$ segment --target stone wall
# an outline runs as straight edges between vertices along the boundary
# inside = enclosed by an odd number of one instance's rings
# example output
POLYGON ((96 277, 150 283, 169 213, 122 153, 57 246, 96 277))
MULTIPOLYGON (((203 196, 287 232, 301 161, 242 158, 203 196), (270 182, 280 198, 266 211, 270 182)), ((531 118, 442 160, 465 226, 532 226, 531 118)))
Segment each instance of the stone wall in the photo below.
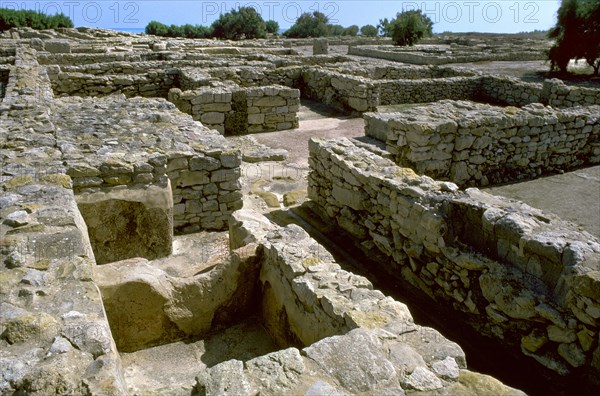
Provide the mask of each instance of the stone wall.
POLYGON ((7 83, 5 89, 3 103, 18 107, 29 106, 41 103, 52 101, 54 97, 48 76, 45 72, 45 68, 39 65, 37 60, 35 51, 27 47, 17 47, 14 65, 10 70, 7 83))
MULTIPOLYGON (((434 51, 430 54, 422 51, 408 50, 391 46, 350 46, 348 50, 349 55, 363 56, 419 65, 439 65, 453 63, 466 63, 488 61, 520 61, 545 60, 546 56, 543 51, 528 50, 518 51, 509 51, 487 52, 479 51, 476 53, 457 48, 434 51)), ((421 48, 425 49, 427 47, 423 46, 421 48)))
POLYGON ((523 106, 532 103, 541 103, 548 104, 548 98, 543 88, 542 84, 536 83, 528 83, 515 78, 508 77, 484 76, 482 80, 480 96, 482 100, 497 104, 515 106, 523 106))
POLYGON ((433 102, 445 99, 464 100, 473 98, 477 96, 480 88, 481 81, 480 77, 452 77, 448 78, 422 79, 398 80, 387 80, 377 81, 380 91, 380 105, 390 105, 410 103, 418 103, 433 102))
POLYGON ((566 107, 579 106, 600 105, 600 89, 595 89, 582 87, 568 86, 558 79, 553 79, 545 81, 543 90, 548 99, 544 103, 556 107, 566 107))
MULTIPOLYGON (((170 180, 173 193, 173 224, 176 232, 185 233, 196 232, 202 230, 220 230, 226 227, 229 215, 242 207, 241 185, 239 181, 240 175, 241 156, 238 150, 230 150, 214 149, 192 154, 176 153, 167 154, 166 169, 167 175, 170 180)), ((153 157, 154 162, 158 160, 164 165, 162 157, 153 157)))
POLYGON ((297 114, 300 106, 300 90, 280 86, 266 86, 261 87, 248 88, 243 91, 246 98, 246 105, 248 116, 248 132, 252 133, 259 132, 275 131, 291 129, 300 127, 297 114))
POLYGON ((235 116, 233 108, 233 92, 241 89, 235 85, 230 86, 202 87, 193 90, 183 91, 178 88, 172 88, 168 94, 168 100, 176 105, 179 110, 183 112, 191 115, 193 119, 202 122, 202 124, 225 135, 226 118, 229 118, 228 125, 233 124, 233 120, 240 118, 238 128, 242 129, 245 125, 243 123, 244 115, 235 116))
POLYGON ((302 86, 301 90, 303 96, 340 109, 347 112, 356 112, 361 113, 367 111, 374 111, 379 103, 379 88, 377 84, 371 80, 363 77, 355 76, 350 76, 345 74, 316 67, 305 69, 302 75, 302 86))
POLYGON ((260 305, 265 327, 274 340, 284 349, 239 365, 234 361, 223 362, 197 378, 199 388, 208 392, 237 384, 236 394, 253 394, 257 392, 284 394, 402 394, 415 391, 433 391, 450 394, 480 393, 492 389, 495 394, 510 394, 521 395, 519 391, 507 387, 490 377, 468 371, 464 354, 460 347, 433 329, 416 325, 406 306, 375 289, 367 279, 342 269, 327 251, 298 226, 278 227, 256 212, 244 210, 233 213, 230 223, 230 242, 233 249, 258 245, 257 253, 260 261, 259 286, 261 290, 260 305), (230 380, 220 374, 233 367, 238 367, 230 380), (275 382, 272 378, 282 369, 287 374, 275 382), (255 389, 246 392, 242 389, 255 389))
POLYGON ((377 66, 370 71, 370 77, 377 80, 392 80, 433 79, 453 77, 471 77, 477 75, 477 73, 470 70, 447 67, 439 67, 435 66, 429 67, 410 66, 377 66))
POLYGON ((191 117, 178 111, 173 104, 163 99, 126 98, 113 96, 104 99, 76 98, 61 99, 56 105, 54 124, 60 128, 58 145, 69 149, 69 158, 65 160, 67 172, 72 178, 76 194, 104 194, 114 191, 118 196, 125 189, 146 191, 148 195, 152 195, 149 190, 152 186, 163 188, 170 182, 172 193, 171 207, 167 208, 169 217, 172 210, 172 224, 176 233, 196 232, 201 229, 221 229, 225 227, 228 215, 242 206, 239 180, 241 159, 239 151, 233 150, 220 134, 193 121, 191 117), (87 143, 82 143, 77 131, 88 135, 87 143), (93 126, 94 136, 84 131, 93 126), (95 121, 90 124, 92 113, 95 121))
POLYGON ((98 75, 77 73, 78 72, 61 72, 53 74, 54 69, 49 67, 49 75, 52 81, 52 86, 56 96, 104 96, 116 93, 120 93, 124 94, 128 97, 140 96, 145 97, 166 97, 169 90, 174 84, 178 76, 179 72, 177 69, 155 70, 134 74, 98 75))
POLYGON ((203 87, 190 91, 185 91, 175 88, 170 91, 168 97, 180 110, 189 114, 196 120, 200 121, 206 126, 217 130, 226 135, 232 135, 292 129, 299 126, 297 114, 300 104, 300 94, 299 90, 276 85, 244 88, 233 85, 216 87, 203 87))
POLYGON ((2 354, 0 361, 0 394, 22 393, 27 394, 127 394, 121 362, 104 310, 101 295, 92 279, 92 268, 95 264, 85 222, 78 210, 68 176, 51 172, 41 175, 20 174, 13 177, 2 176, 2 213, 0 279, 0 347, 2 354))
POLYGON ((312 139, 309 144, 310 153, 309 196, 321 209, 324 215, 348 232, 362 246, 381 253, 390 259, 380 261, 390 275, 403 278, 436 301, 465 314, 466 321, 482 334, 496 338, 562 375, 582 375, 584 383, 598 385, 599 356, 600 281, 598 267, 600 260, 600 243, 590 234, 578 231, 576 226, 518 202, 492 196, 475 189, 461 191, 452 183, 435 181, 427 176, 418 176, 410 169, 397 167, 394 163, 355 145, 345 137, 327 141, 312 139))
POLYGON ((488 185, 529 178, 582 166, 600 163, 600 107, 596 106, 557 110, 539 105, 528 105, 520 109, 512 107, 503 108, 469 102, 444 101, 431 105, 426 105, 407 108, 401 113, 365 113, 365 133, 386 143, 387 150, 394 155, 396 163, 437 179, 449 180, 459 185, 488 185))

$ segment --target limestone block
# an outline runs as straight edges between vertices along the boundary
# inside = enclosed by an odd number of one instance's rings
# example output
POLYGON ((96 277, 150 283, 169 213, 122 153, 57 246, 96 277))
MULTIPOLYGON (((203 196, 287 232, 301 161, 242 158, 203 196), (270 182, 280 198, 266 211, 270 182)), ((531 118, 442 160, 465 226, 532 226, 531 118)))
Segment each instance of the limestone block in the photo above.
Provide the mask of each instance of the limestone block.
POLYGON ((255 379, 260 393, 286 394, 294 390, 300 383, 301 377, 305 370, 304 362, 297 348, 289 348, 249 360, 245 364, 250 377, 255 379))
POLYGON ((253 106, 254 107, 274 107, 285 106, 287 103, 285 99, 280 96, 264 96, 254 101, 253 106))
POLYGON ((81 194, 76 197, 79 209, 86 222, 92 246, 98 265, 134 257, 144 257, 150 259, 166 256, 172 253, 172 217, 173 203, 171 190, 169 182, 164 188, 152 185, 142 188, 132 188, 93 193, 81 194))
POLYGON ((46 40, 45 43, 45 50, 51 53, 59 54, 62 53, 71 53, 71 46, 69 42, 70 41, 62 40, 46 40))
POLYGON ((211 157, 203 156, 195 156, 190 158, 189 165, 191 170, 194 171, 204 170, 205 171, 212 171, 220 168, 221 166, 220 161, 211 157))
POLYGON ((239 210, 232 213, 229 219, 230 245, 231 249, 236 249, 238 248, 254 242, 260 242, 262 238, 264 238, 268 232, 276 228, 277 227, 261 214, 250 210, 239 210))
POLYGON ((216 112, 209 112, 201 114, 200 119, 201 123, 212 124, 222 124, 225 120, 225 115, 224 113, 216 112))
POLYGON ((252 125, 255 124, 263 124, 265 121, 265 116, 266 115, 258 113, 260 114, 249 114, 248 117, 248 123, 252 125))
POLYGON ((393 365, 386 357, 379 348, 377 338, 367 330, 361 329, 355 329, 345 335, 326 338, 311 345, 303 350, 307 357, 313 360, 324 370, 339 382, 341 386, 352 393, 367 392, 375 388, 391 387, 397 380, 395 369, 393 365))
POLYGON ((179 175, 178 179, 172 183, 177 186, 186 187, 190 186, 201 185, 209 183, 209 173, 206 171, 182 171, 179 175))
POLYGON ((348 100, 348 105, 355 110, 361 112, 371 110, 373 109, 369 108, 369 104, 367 100, 366 99, 354 97, 350 97, 348 100))
POLYGON ((197 383, 196 388, 203 394, 207 396, 215 396, 219 395, 228 396, 251 396, 256 394, 257 392, 249 381, 244 371, 244 362, 233 359, 218 364, 212 367, 206 372, 201 373, 196 379, 197 383))
POLYGON ((345 205, 355 210, 364 210, 364 205, 365 197, 360 191, 343 188, 334 183, 332 191, 332 197, 338 201, 341 205, 345 205))
POLYGON ((232 110, 231 105, 228 103, 204 103, 206 104, 201 104, 199 110, 202 112, 217 112, 224 113, 232 110))

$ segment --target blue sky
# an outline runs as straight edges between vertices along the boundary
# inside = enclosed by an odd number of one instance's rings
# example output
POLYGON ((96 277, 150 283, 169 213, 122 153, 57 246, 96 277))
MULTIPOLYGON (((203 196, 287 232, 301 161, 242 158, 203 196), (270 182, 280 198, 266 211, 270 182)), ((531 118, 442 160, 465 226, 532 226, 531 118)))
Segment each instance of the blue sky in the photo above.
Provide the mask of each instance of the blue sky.
POLYGON ((28 8, 52 14, 58 11, 71 17, 76 26, 82 26, 123 29, 142 28, 152 19, 168 24, 193 24, 210 25, 220 14, 242 6, 251 6, 258 10, 265 20, 275 19, 283 29, 291 26, 299 15, 304 12, 320 11, 329 17, 331 23, 347 26, 354 24, 360 26, 367 24, 377 25, 378 21, 384 17, 393 18, 397 12, 414 9, 421 9, 434 21, 434 32, 485 32, 514 33, 523 31, 546 30, 555 24, 557 10, 560 4, 560 0, 459 0, 455 1, 441 0, 420 0, 412 1, 370 0, 313 1, 309 0, 283 1, 278 0, 250 1, 241 0, 235 1, 165 0, 68 0, 8 1, 0 0, 0 7, 18 9, 28 8))

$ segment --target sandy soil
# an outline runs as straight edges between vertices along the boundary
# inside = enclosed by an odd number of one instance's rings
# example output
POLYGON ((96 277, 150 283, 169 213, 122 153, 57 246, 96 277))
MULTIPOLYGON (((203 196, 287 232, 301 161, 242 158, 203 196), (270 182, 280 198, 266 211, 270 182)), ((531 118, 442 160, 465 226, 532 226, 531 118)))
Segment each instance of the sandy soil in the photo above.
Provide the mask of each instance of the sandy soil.
POLYGON ((364 135, 364 122, 362 118, 352 118, 318 102, 302 99, 302 103, 299 113, 299 125, 298 129, 227 138, 242 150, 262 145, 277 149, 286 149, 289 154, 286 160, 278 162, 242 163, 241 172, 242 191, 244 195, 244 208, 253 209, 264 213, 294 205, 301 204, 306 198, 308 167, 308 142, 311 137, 331 138, 343 136, 350 137, 359 137, 364 135))

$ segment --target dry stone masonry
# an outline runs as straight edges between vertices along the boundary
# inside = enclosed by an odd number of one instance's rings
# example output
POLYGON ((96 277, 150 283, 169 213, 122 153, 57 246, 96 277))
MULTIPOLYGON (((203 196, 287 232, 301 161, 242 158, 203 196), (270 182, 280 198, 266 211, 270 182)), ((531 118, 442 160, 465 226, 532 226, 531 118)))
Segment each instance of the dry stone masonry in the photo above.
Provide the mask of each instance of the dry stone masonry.
MULTIPOLYGON (((420 53, 353 47, 348 56, 320 54, 330 45, 349 44, 345 38, 326 41, 251 40, 239 42, 162 38, 80 28, 39 31, 17 28, 0 34, 0 256, 0 393, 92 395, 164 394, 273 395, 372 394, 421 395, 524 394, 492 378, 469 370, 463 349, 435 330, 415 324, 406 306, 376 290, 368 279, 349 272, 299 226, 279 227, 260 214, 242 208, 242 154, 223 136, 297 129, 301 96, 365 118, 367 135, 385 142, 385 149, 354 140, 311 141, 309 192, 313 205, 374 256, 385 255, 382 266, 441 304, 456 310, 479 333, 498 339, 550 369, 593 388, 599 376, 600 244, 596 239, 557 218, 522 204, 457 186, 493 183, 599 162, 598 89, 570 87, 555 79, 538 84, 450 67, 418 66, 352 56, 352 52, 379 58, 382 52, 431 64, 478 59, 516 56, 497 43, 495 48, 468 42, 420 48, 420 53), (186 347, 247 321, 258 320, 274 346, 269 353, 234 359, 203 355, 184 367, 194 374, 183 379, 162 367, 142 388, 130 363, 159 347, 186 347), (300 56, 291 46, 314 46, 315 55, 300 56), (397 106, 398 113, 377 113, 381 106, 397 106), (224 249, 209 248, 206 237, 224 249)), ((282 158, 282 153, 259 147, 246 161, 282 158)), ((539 58, 537 47, 517 59, 539 58)), ((353 43, 372 44, 371 38, 357 38, 353 43)))
POLYGON ((419 45, 412 47, 402 47, 367 45, 358 45, 350 46, 348 54, 383 59, 405 63, 421 65, 439 65, 453 63, 464 63, 488 61, 518 61, 545 60, 547 56, 543 47, 532 48, 530 43, 524 43, 520 45, 501 43, 504 45, 462 45, 458 43, 434 46, 430 45, 419 45))
POLYGON ((169 93, 168 98, 182 111, 192 115, 195 120, 201 121, 203 125, 217 130, 226 135, 233 135, 251 133, 277 131, 298 128, 298 119, 297 114, 300 104, 300 90, 276 85, 247 88, 236 86, 217 88, 202 87, 196 90, 184 91, 174 87, 169 93))
POLYGON ((578 231, 576 226, 523 204, 487 194, 475 189, 461 190, 453 183, 436 181, 426 176, 419 176, 409 168, 403 168, 345 138, 330 140, 310 140, 310 154, 309 197, 318 205, 324 216, 335 221, 364 247, 383 253, 390 260, 382 262, 383 268, 393 276, 403 278, 438 302, 445 302, 458 311, 467 313, 466 320, 481 333, 501 339, 547 367, 563 375, 584 373, 584 379, 593 383, 598 377, 600 298, 600 242, 590 234, 578 231))
POLYGON ((410 107, 399 113, 365 113, 365 133, 386 143, 386 149, 393 155, 398 165, 409 167, 420 173, 438 179, 449 180, 459 185, 482 185, 495 184, 565 170, 584 165, 600 164, 600 106, 570 108, 558 110, 538 104, 527 105, 521 108, 509 107, 497 107, 469 102, 442 101, 435 104, 410 107))

